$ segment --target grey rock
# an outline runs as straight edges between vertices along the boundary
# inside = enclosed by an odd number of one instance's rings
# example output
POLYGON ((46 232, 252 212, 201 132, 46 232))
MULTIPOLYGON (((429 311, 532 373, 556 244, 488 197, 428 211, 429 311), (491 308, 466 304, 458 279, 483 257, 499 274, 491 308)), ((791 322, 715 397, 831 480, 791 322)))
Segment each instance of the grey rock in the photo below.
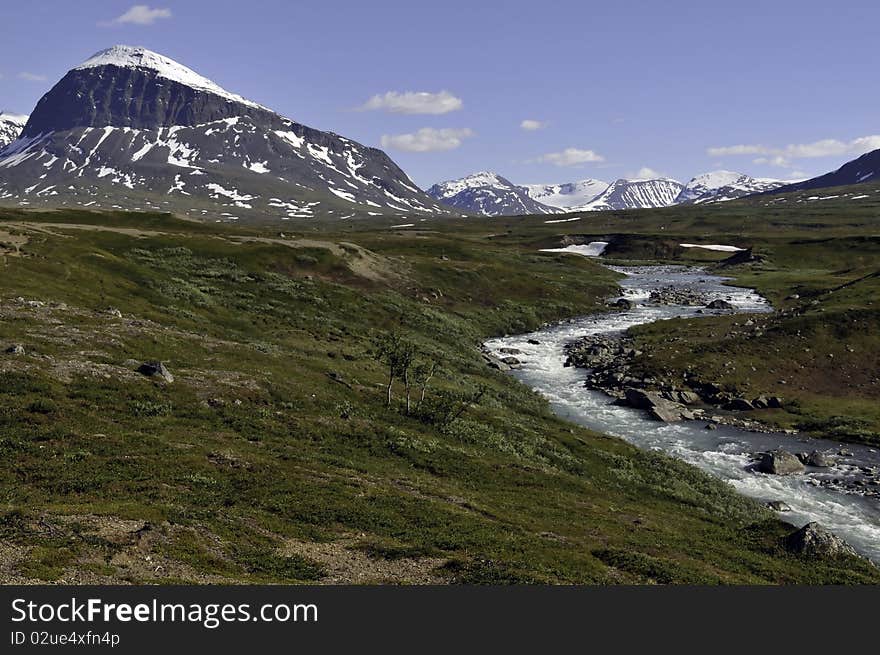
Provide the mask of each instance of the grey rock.
POLYGON ((490 367, 503 372, 506 372, 511 370, 510 366, 500 359, 494 356, 490 355, 484 355, 484 359, 490 367))
POLYGON ((687 411, 685 407, 663 398, 658 393, 632 388, 627 388, 624 393, 625 403, 632 407, 647 410, 653 419, 665 422, 676 422, 681 420, 694 418, 693 414, 687 411))
POLYGON ((138 372, 148 377, 157 377, 162 379, 168 383, 174 383, 174 377, 163 362, 145 362, 138 367, 138 372))
POLYGON ((803 463, 794 455, 781 448, 770 452, 762 454, 761 459, 758 466, 759 470, 765 473, 777 475, 787 475, 804 473, 805 469, 803 463))
POLYGON ((735 306, 728 302, 724 300, 720 299, 715 299, 707 304, 706 308, 710 309, 719 310, 731 310, 735 309, 735 306))
POLYGON ((825 453, 814 450, 807 456, 805 464, 816 467, 825 468, 832 467, 835 463, 834 458, 825 453))
POLYGON ((791 552, 813 557, 838 557, 844 555, 857 555, 854 549, 841 538, 828 531, 816 522, 811 522, 786 537, 784 541, 784 547, 791 552))
POLYGON ((786 503, 782 501, 770 501, 765 504, 771 510, 779 512, 787 512, 792 511, 792 508, 786 503))
POLYGON ((687 391, 681 391, 677 392, 678 402, 687 405, 693 405, 698 404, 702 401, 699 395, 693 392, 687 391))

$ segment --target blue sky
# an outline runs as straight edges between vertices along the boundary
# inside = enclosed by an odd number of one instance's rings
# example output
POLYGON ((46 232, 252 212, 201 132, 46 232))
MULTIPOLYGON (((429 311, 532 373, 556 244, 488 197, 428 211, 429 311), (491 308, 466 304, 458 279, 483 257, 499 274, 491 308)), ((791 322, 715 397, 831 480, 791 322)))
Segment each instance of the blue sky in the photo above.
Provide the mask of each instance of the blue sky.
POLYGON ((383 148, 422 186, 479 170, 494 170, 519 183, 567 181, 591 177, 609 180, 654 172, 683 180, 720 167, 783 180, 823 173, 880 144, 877 31, 880 24, 880 3, 796 1, 685 2, 484 0, 404 1, 159 0, 145 5, 107 0, 44 0, 30 3, 3 3, 4 36, 0 43, 0 109, 25 114, 65 72, 99 50, 117 43, 146 46, 181 62, 229 89, 306 124, 383 148))

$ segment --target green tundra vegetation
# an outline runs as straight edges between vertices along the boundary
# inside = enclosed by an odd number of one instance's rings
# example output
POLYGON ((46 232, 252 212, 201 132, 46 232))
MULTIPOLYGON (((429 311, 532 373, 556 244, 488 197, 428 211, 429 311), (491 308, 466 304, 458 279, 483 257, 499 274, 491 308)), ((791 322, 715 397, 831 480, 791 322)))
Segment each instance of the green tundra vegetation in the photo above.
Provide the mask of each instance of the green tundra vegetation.
POLYGON ((553 415, 544 400, 483 360, 478 345, 489 336, 532 330, 545 322, 605 309, 618 275, 591 259, 537 250, 583 240, 610 240, 609 255, 619 262, 677 262, 722 267, 739 284, 755 286, 786 313, 762 318, 761 337, 741 328, 744 317, 712 317, 647 326, 635 331, 650 356, 641 365, 674 378, 690 366, 732 388, 783 396, 783 410, 763 410, 762 420, 846 439, 877 442, 877 385, 878 197, 778 203, 757 199, 714 206, 586 215, 573 222, 547 224, 547 217, 430 220, 402 230, 374 221, 250 225, 202 224, 157 214, 0 210, 0 580, 6 583, 53 581, 77 583, 351 582, 364 583, 878 583, 880 571, 860 558, 809 558, 786 553, 780 541, 795 528, 693 467, 564 422, 553 415), (725 266, 723 254, 683 250, 684 240, 751 247, 757 261, 725 266), (163 362, 169 375, 146 375, 149 362, 163 362))

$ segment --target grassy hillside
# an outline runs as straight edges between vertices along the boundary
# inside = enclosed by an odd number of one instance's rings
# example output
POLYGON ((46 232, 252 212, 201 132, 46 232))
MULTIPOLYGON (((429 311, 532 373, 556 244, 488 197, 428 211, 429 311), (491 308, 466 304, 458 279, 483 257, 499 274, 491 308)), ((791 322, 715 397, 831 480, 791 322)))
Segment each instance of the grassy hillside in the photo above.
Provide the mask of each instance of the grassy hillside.
MULTIPOLYGON (((762 508, 689 466, 559 421, 538 396, 483 362, 477 345, 488 336, 532 329, 546 321, 597 310, 615 287, 615 275, 588 259, 535 252, 567 236, 643 233, 651 243, 661 220, 669 233, 697 237, 698 210, 585 217, 582 224, 545 224, 542 219, 440 221, 414 231, 361 223, 322 227, 302 222, 273 229, 198 224, 155 215, 3 211, 0 218, 0 346, 21 345, 24 354, 0 354, 0 487, 0 579, 5 582, 365 582, 694 583, 879 582, 878 570, 859 560, 807 560, 786 554, 778 543, 790 529, 762 508), (399 380, 386 407, 387 365, 377 357, 392 335, 411 345, 416 365, 436 367, 422 403, 417 375, 408 413, 399 380), (175 380, 169 383, 137 372, 142 362, 164 361, 175 380)), ((779 257, 773 285, 780 295, 794 274, 779 257)))

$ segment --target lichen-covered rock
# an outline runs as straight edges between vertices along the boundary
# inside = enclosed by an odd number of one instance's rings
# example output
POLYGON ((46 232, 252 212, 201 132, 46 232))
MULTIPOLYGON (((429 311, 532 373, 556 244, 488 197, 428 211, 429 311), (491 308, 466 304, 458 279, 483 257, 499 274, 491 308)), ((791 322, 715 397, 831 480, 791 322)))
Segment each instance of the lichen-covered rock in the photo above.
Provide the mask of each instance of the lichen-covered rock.
POLYGON ((856 555, 855 550, 844 540, 823 528, 819 523, 811 522, 786 537, 783 546, 790 552, 809 556, 828 557, 836 557, 844 555, 856 555))

